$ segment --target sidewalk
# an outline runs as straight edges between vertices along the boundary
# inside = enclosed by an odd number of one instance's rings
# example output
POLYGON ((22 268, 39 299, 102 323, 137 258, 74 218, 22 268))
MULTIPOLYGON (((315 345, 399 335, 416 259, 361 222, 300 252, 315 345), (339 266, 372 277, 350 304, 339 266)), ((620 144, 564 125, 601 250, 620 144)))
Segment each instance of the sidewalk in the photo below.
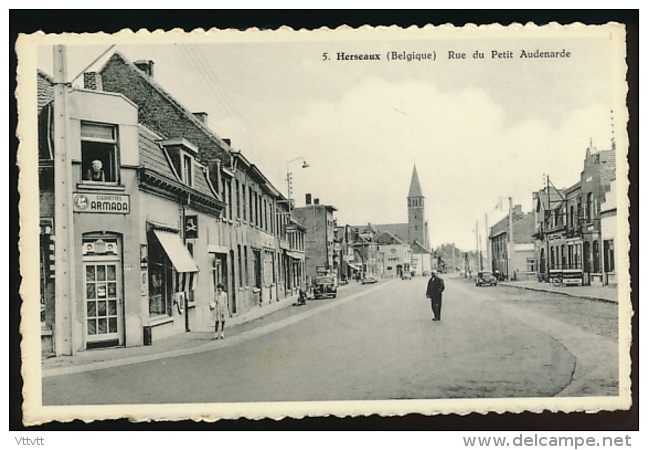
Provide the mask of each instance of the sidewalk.
POLYGON ((604 286, 603 287, 593 286, 554 286, 550 283, 545 283, 537 281, 512 281, 510 282, 500 282, 499 285, 506 286, 535 291, 548 292, 600 301, 618 303, 618 293, 617 288, 604 286))
MULTIPOLYGON (((118 360, 141 359, 142 361, 156 359, 163 356, 172 356, 197 349, 207 345, 219 344, 228 340, 213 341, 214 331, 192 330, 192 331, 156 340, 149 346, 124 347, 100 349, 79 352, 74 356, 68 356, 50 357, 42 360, 42 367, 44 377, 50 371, 59 369, 118 360)), ((243 314, 233 317, 226 321, 226 337, 234 336, 254 327, 256 322, 265 317, 292 306, 297 302, 297 294, 284 299, 253 309, 243 314)))
MULTIPOLYGON (((325 305, 325 302, 309 301, 306 306, 295 306, 298 296, 294 295, 284 299, 260 306, 226 321, 225 340, 213 340, 214 330, 195 330, 156 340, 149 346, 121 347, 80 351, 74 356, 66 356, 42 358, 42 377, 55 376, 79 371, 100 369, 202 352, 235 344, 256 329, 266 326, 325 305)), ((344 290, 345 286, 341 286, 339 290, 344 290)))

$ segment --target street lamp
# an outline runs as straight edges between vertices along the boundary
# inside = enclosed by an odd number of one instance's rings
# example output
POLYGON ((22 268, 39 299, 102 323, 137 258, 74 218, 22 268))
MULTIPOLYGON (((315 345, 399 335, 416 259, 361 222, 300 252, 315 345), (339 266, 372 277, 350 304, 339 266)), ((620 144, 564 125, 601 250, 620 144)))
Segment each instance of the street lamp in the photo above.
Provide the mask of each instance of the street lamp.
POLYGON ((310 167, 309 165, 303 157, 298 157, 287 162, 286 165, 287 179, 286 177, 287 185, 288 203, 291 204, 292 190, 292 174, 289 168, 290 164, 297 161, 303 161, 301 168, 306 168, 310 167))

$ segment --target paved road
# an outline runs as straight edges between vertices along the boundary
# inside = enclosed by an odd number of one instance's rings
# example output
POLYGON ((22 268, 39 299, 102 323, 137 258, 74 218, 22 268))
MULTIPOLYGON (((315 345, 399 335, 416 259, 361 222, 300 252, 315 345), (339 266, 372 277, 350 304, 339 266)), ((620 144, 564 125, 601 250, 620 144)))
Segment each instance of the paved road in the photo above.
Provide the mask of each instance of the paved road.
POLYGON ((617 345, 615 341, 616 305, 587 303, 576 309, 568 298, 507 288, 479 288, 461 279, 447 278, 442 322, 433 322, 429 302, 423 295, 426 279, 416 278, 410 281, 388 280, 374 286, 350 287, 336 299, 315 301, 303 309, 294 307, 277 321, 266 321, 268 325, 243 327, 237 334, 203 352, 94 371, 47 377, 43 383, 43 404, 101 404, 345 400, 529 397, 595 395, 616 395, 618 390, 617 345))

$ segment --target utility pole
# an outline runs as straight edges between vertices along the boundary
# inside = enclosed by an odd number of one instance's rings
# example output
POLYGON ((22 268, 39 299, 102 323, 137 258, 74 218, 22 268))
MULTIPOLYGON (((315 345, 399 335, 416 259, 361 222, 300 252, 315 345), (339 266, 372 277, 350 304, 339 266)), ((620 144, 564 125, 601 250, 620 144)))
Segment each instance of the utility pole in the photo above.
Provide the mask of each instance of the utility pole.
POLYGON ((514 248, 513 235, 513 208, 512 197, 508 197, 509 203, 509 221, 508 219, 509 224, 508 237, 509 237, 508 241, 507 260, 507 272, 509 280, 513 279, 511 277, 512 268, 511 267, 511 256, 514 248))
POLYGON ((72 166, 69 156, 68 147, 70 147, 68 127, 69 125, 67 67, 66 62, 66 48, 62 45, 55 45, 53 52, 54 78, 54 197, 55 201, 54 224, 56 242, 55 247, 56 256, 55 261, 55 309, 54 350, 57 356, 66 355, 76 355, 75 330, 77 325, 76 314, 75 273, 75 246, 73 220, 73 209, 71 204, 73 193, 73 179, 72 166))
POLYGON ((478 221, 476 221, 475 228, 476 248, 476 263, 478 273, 481 269, 481 267, 480 260, 481 262, 480 251, 479 241, 478 226, 478 221))
MULTIPOLYGON (((551 199, 550 182, 549 175, 546 176, 547 201, 547 206, 549 209, 549 219, 550 223, 547 228, 551 229, 551 223, 553 211, 551 205, 551 199)), ((550 266, 551 262, 550 255, 550 249, 549 240, 547 237, 546 232, 544 237, 546 241, 547 251, 546 259, 547 273, 547 281, 550 282, 550 266)))
POLYGON ((486 252, 487 256, 486 265, 486 270, 491 271, 492 271, 491 249, 490 237, 488 225, 488 217, 486 213, 485 216, 485 220, 486 252))
POLYGON ((455 243, 452 243, 452 272, 454 273, 457 267, 455 257, 455 252, 456 248, 455 247, 455 243))

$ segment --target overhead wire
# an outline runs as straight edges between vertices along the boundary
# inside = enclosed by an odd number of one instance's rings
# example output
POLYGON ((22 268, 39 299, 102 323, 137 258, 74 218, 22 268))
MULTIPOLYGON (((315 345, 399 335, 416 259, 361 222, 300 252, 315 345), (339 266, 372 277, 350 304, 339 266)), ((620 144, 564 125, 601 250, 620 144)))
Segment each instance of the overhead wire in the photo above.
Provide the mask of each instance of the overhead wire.
POLYGON ((211 66, 199 49, 194 44, 182 44, 183 55, 195 72, 200 77, 206 88, 220 103, 220 105, 230 117, 232 124, 240 134, 242 139, 249 145, 249 149, 252 153, 266 164, 276 171, 275 175, 277 180, 281 180, 282 169, 276 160, 270 157, 271 153, 238 110, 233 104, 211 66))
POLYGON ((222 86, 218 78, 214 73, 210 65, 202 54, 198 48, 194 47, 195 55, 200 61, 201 66, 207 68, 206 74, 212 83, 218 93, 219 98, 223 101, 226 108, 233 117, 237 126, 247 138, 253 152, 269 165, 277 169, 277 164, 276 160, 270 157, 271 153, 265 146, 252 127, 247 122, 240 112, 232 103, 226 91, 222 86))

